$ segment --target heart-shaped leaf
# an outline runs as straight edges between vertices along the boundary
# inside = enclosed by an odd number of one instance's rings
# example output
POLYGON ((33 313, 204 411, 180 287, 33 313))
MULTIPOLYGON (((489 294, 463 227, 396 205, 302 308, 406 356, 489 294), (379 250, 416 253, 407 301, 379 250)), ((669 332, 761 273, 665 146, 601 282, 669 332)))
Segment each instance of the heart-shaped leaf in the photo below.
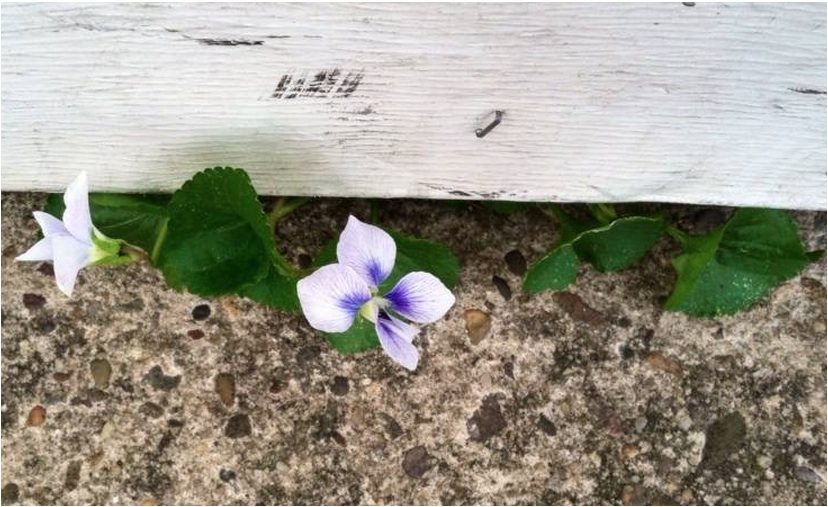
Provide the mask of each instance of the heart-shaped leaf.
POLYGON ((701 316, 713 316, 735 313, 746 308, 763 297, 774 287, 797 274, 810 262, 820 257, 822 252, 806 253, 795 224, 789 215, 782 211, 766 209, 741 209, 736 211, 728 223, 707 235, 681 237, 683 252, 671 261, 679 275, 673 292, 665 304, 666 309, 701 316))
POLYGON ((247 174, 241 169, 215 168, 204 170, 185 183, 174 195, 169 205, 169 217, 167 238, 161 250, 159 264, 169 285, 177 290, 186 289, 201 296, 215 296, 234 292, 260 281, 267 275, 278 257, 273 236, 256 193, 247 174))

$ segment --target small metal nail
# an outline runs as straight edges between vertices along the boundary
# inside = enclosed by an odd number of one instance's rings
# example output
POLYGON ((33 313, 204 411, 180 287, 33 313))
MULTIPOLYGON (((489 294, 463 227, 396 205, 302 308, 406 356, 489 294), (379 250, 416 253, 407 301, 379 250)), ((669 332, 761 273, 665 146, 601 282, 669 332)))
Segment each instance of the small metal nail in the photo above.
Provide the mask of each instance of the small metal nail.
POLYGON ((479 128, 475 130, 475 133, 478 138, 482 138, 485 136, 498 125, 501 123, 503 116, 503 112, 499 110, 495 110, 495 118, 489 125, 482 129, 479 128))

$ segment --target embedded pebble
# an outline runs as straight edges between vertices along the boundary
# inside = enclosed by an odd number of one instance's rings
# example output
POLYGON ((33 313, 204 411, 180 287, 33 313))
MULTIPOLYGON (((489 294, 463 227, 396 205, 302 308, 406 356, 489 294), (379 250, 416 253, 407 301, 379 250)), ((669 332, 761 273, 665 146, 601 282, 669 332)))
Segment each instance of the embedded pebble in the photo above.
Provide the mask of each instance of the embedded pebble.
POLYGON ((40 295, 31 293, 24 293, 23 296, 23 304, 27 309, 32 311, 40 309, 44 306, 46 302, 46 298, 40 295))
POLYGON ((557 428, 555 424, 545 416, 546 415, 541 414, 538 419, 537 424, 538 428, 544 433, 549 436, 556 436, 557 432, 557 428))
POLYGON ((647 364, 654 369, 666 372, 672 375, 681 376, 683 372, 681 365, 677 362, 668 358, 659 352, 655 351, 647 354, 645 357, 647 364))
POLYGON ((155 403, 151 402, 146 402, 139 407, 139 412, 144 415, 150 418, 154 419, 159 417, 163 415, 164 411, 163 407, 155 403))
POLYGON ((519 250, 515 249, 515 250, 510 251, 505 255, 504 259, 510 271, 517 276, 523 276, 527 270, 527 263, 525 257, 519 250))
POLYGON ((466 325, 466 330, 471 342, 474 344, 480 343, 489 333, 491 329, 491 318, 486 312, 476 309, 472 309, 464 311, 464 317, 466 325))
POLYGON ((82 465, 82 461, 76 460, 70 463, 67 467, 64 483, 64 487, 67 491, 71 491, 76 489, 80 481, 80 474, 82 465))
POLYGON ((27 426, 38 426, 42 425, 46 418, 46 409, 42 406, 38 405, 30 410, 26 423, 27 426))
POLYGON ((621 452, 622 456, 626 459, 631 459, 638 455, 639 451, 638 446, 634 443, 624 443, 621 448, 621 452))
POLYGON ((2 500, 2 504, 5 505, 13 504, 19 502, 20 490, 18 485, 14 483, 8 483, 2 487, 2 491, 0 491, 0 496, 2 500))
POLYGON ((490 439, 505 428, 507 423, 503 417, 499 403, 494 395, 488 395, 483 401, 481 405, 467 422, 467 430, 471 440, 480 442, 484 442, 490 439))
POLYGON ((234 481, 237 477, 235 471, 227 469, 221 469, 219 472, 219 477, 221 481, 225 482, 229 482, 234 481))
POLYGON ((154 365, 144 377, 143 380, 156 389, 165 391, 169 391, 177 387, 181 381, 181 375, 173 376, 165 375, 162 369, 159 365, 154 365))
POLYGON ((192 329, 188 331, 187 332, 188 337, 189 337, 194 340, 198 340, 204 337, 205 333, 202 330, 198 329, 192 329))
POLYGON ((115 430, 115 424, 111 421, 107 421, 103 426, 101 430, 100 435, 102 440, 106 440, 110 438, 114 434, 115 430))
POLYGON ((432 468, 432 457, 429 455, 424 446, 420 445, 410 449, 405 453, 402 466, 407 475, 412 478, 419 478, 421 477, 432 468))
POLYGON ((209 317, 211 313, 211 307, 207 304, 200 304, 193 308, 192 313, 192 318, 196 321, 200 321, 205 320, 209 317))
POLYGON ((37 271, 46 277, 53 278, 55 275, 53 264, 48 262, 44 262, 38 267, 37 271))
POLYGON ((236 390, 235 377, 230 373, 219 373, 215 379, 214 391, 218 394, 221 401, 225 406, 229 407, 233 405, 235 398, 236 390))
POLYGON ((335 376, 332 383, 331 387, 331 391, 334 395, 341 396, 346 395, 349 391, 349 382, 348 378, 341 376, 335 376))
POLYGON ((740 450, 745 440, 747 429, 744 419, 740 413, 733 412, 718 419, 708 426, 706 433, 706 438, 701 465, 711 469, 723 463, 733 454, 740 450))
POLYGON ((569 317, 576 321, 591 325, 600 325, 606 322, 605 316, 585 303, 581 297, 576 294, 566 291, 557 292, 552 295, 553 299, 569 317))
POLYGON ((240 438, 250 436, 252 432, 252 428, 248 414, 236 414, 229 419, 225 428, 225 436, 232 438, 240 438))
POLYGON ((392 440, 397 438, 403 434, 403 430, 400 424, 391 416, 385 413, 380 412, 380 416, 383 420, 384 426, 385 431, 392 440))
POLYGON ((90 370, 95 386, 102 389, 108 388, 112 372, 112 368, 109 362, 105 359, 101 358, 102 359, 95 359, 90 362, 90 370))
POLYGON ((512 296, 512 292, 506 280, 496 275, 492 276, 492 282, 504 300, 509 301, 512 296))
POLYGON ((798 466, 794 469, 794 473, 797 478, 802 481, 812 483, 818 483, 822 481, 822 478, 812 469, 808 467, 804 466, 798 466))

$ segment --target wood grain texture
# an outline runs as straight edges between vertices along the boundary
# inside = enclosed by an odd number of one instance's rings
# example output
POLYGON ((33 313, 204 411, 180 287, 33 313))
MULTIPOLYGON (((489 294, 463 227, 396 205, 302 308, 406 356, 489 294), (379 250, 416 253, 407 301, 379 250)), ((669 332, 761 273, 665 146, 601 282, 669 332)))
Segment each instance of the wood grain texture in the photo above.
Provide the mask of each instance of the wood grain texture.
POLYGON ((89 171, 92 188, 103 191, 171 191, 204 166, 229 165, 248 169, 261 194, 449 198, 600 202, 660 201, 825 209, 826 205, 826 8, 824 4, 700 4, 690 7, 676 4, 350 4, 2 5, 2 190, 61 190, 81 168, 89 171), (495 108, 505 111, 503 122, 482 140, 473 133, 491 121, 495 108))

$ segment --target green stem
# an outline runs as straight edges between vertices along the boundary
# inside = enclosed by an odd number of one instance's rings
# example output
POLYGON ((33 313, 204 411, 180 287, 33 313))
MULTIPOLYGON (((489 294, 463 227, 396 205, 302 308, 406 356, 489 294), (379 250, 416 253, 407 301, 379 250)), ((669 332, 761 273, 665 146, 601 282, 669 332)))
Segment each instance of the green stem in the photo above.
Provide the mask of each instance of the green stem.
POLYGON ((153 265, 157 265, 157 262, 160 254, 161 248, 163 244, 166 239, 168 232, 168 225, 169 219, 168 217, 164 219, 161 229, 154 244, 149 258, 153 265))
POLYGON ((294 211, 295 210, 309 201, 310 197, 301 197, 287 198, 283 197, 278 199, 274 207, 268 215, 268 222, 271 228, 273 228, 277 222, 294 211))
POLYGON ((617 213, 612 205, 600 203, 595 203, 591 204, 588 204, 588 208, 593 215, 601 224, 606 225, 617 219, 617 213))
POLYGON ((666 226, 665 232, 681 245, 685 245, 689 240, 690 236, 683 231, 670 224, 666 226))

